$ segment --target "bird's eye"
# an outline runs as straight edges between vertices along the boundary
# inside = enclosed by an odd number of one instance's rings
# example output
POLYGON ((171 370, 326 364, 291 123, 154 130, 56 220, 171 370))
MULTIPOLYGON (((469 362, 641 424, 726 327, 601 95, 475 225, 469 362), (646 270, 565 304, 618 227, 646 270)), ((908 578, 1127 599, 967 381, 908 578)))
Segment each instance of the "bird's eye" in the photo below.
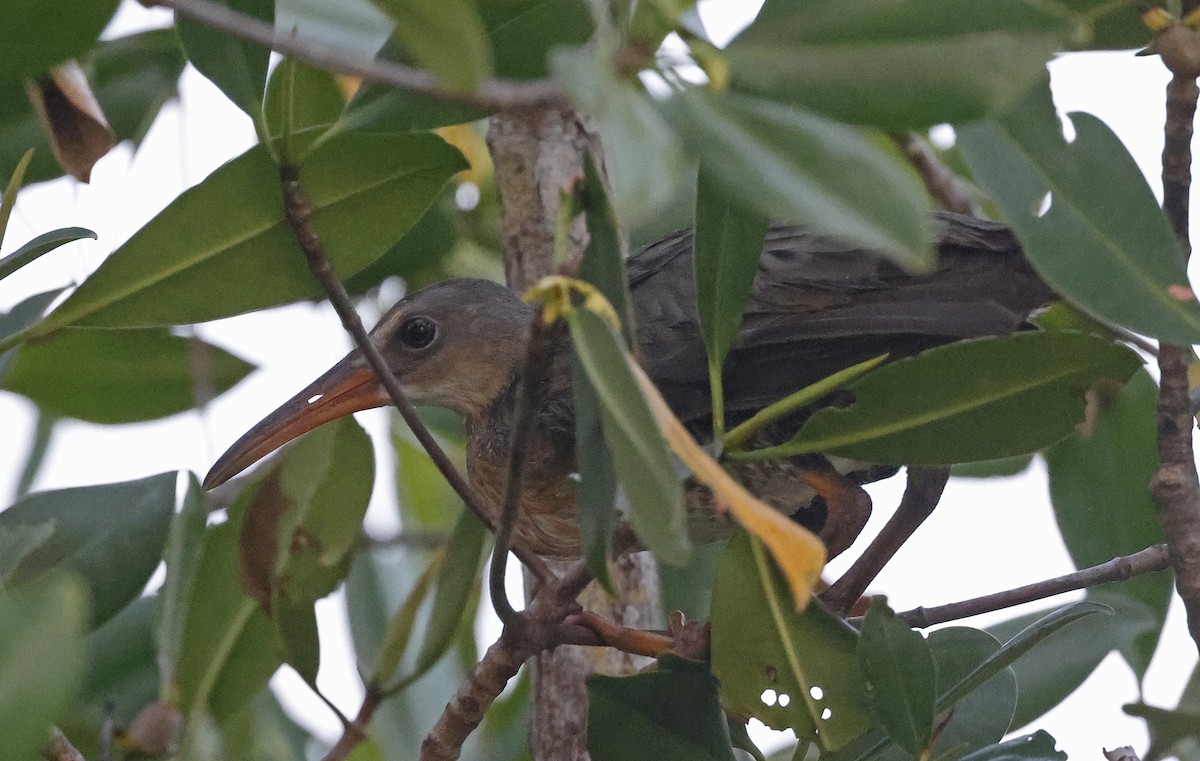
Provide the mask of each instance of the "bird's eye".
POLYGON ((430 345, 437 335, 437 325, 432 319, 422 316, 416 316, 403 321, 398 334, 401 342, 407 347, 414 349, 423 349, 430 345))

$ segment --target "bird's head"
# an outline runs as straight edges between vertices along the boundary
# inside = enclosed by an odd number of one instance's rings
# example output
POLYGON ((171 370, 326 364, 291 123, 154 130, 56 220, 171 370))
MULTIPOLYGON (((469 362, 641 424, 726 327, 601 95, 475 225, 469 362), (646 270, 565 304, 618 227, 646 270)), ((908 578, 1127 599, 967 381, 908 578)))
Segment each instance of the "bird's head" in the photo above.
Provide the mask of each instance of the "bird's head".
MULTIPOLYGON (((488 281, 473 279, 454 279, 435 284, 402 300, 385 314, 370 334, 372 340, 410 400, 415 404, 448 407, 469 417, 481 415, 510 383, 524 354, 532 309, 507 288, 488 281)), ((358 411, 390 404, 388 394, 361 353, 355 350, 248 431, 219 458, 206 477, 204 486, 210 489, 220 485, 277 448, 321 424, 358 411)))

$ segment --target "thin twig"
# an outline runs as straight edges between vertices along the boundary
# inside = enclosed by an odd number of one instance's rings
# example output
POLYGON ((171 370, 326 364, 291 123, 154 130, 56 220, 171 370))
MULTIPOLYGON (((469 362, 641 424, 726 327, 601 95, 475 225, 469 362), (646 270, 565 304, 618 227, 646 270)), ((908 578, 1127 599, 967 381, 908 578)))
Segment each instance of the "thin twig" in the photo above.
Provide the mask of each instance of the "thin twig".
MULTIPOLYGON (((300 183, 299 168, 285 163, 279 169, 284 198, 285 215, 306 257, 310 270, 328 296, 345 328, 376 374, 403 418, 444 477, 471 510, 494 532, 498 511, 477 492, 459 472, 420 418, 382 356, 370 339, 344 287, 334 272, 320 239, 311 223, 313 208, 300 183)), ((552 576, 542 559, 523 546, 513 546, 513 551, 538 579, 549 580, 552 576)))
POLYGON ((891 135, 894 141, 921 178, 929 195, 944 209, 966 215, 975 215, 976 208, 969 196, 963 190, 962 181, 941 162, 924 138, 913 132, 891 135))
POLYGON ((882 569, 933 511, 940 499, 949 477, 950 469, 946 467, 921 467, 909 466, 905 491, 899 506, 880 532, 862 554, 842 576, 819 596, 835 613, 843 614, 851 608, 882 569))
POLYGON ((51 727, 49 741, 41 750, 42 756, 48 761, 86 761, 85 757, 68 740, 58 727, 51 727))
POLYGON ((142 0, 147 4, 167 7, 206 26, 304 61, 322 70, 353 76, 363 80, 387 85, 423 95, 440 101, 473 105, 490 111, 506 107, 519 107, 566 101, 566 94, 553 80, 494 80, 482 82, 476 91, 456 91, 444 89, 431 72, 381 60, 367 60, 343 53, 328 46, 290 36, 277 35, 272 25, 209 0, 142 0))
MULTIPOLYGON (((1195 424, 1189 397, 1188 367, 1193 357, 1191 348, 1163 343, 1159 352, 1160 384, 1157 407, 1158 450, 1160 465, 1151 481, 1150 489, 1157 507, 1157 516, 1163 528, 1176 578, 1176 586, 1185 608, 1190 634, 1200 649, 1200 490, 1192 443, 1192 429, 1195 424)), ((1191 178, 1191 141, 1199 91, 1194 76, 1174 71, 1166 92, 1165 140, 1162 158, 1163 208, 1173 229, 1186 263, 1191 251, 1189 235, 1189 198, 1191 178)), ((1185 13, 1197 5, 1194 1, 1183 4, 1185 13)), ((1194 299, 1195 295, 1189 291, 1187 297, 1194 299)))
MULTIPOLYGON (((916 608, 897 615, 915 628, 923 628, 1007 608, 1071 591, 1129 579, 1139 575, 1166 570, 1170 565, 1167 544, 1158 544, 1133 554, 1116 558, 1101 564, 1058 577, 997 593, 939 606, 916 608)), ((852 623, 861 622, 858 618, 847 619, 852 623)))
POLYGON ((337 742, 324 757, 323 761, 344 761, 366 736, 366 731, 385 694, 375 685, 368 685, 362 704, 354 721, 344 725, 343 733, 337 742))
POLYGON ((533 416, 546 388, 556 348, 555 336, 560 336, 561 327, 545 327, 541 307, 534 310, 531 322, 524 366, 516 381, 516 401, 510 447, 508 475, 502 512, 498 523, 489 576, 489 591, 494 610, 503 624, 509 625, 516 613, 508 598, 505 583, 506 568, 513 533, 520 516, 520 500, 533 416))

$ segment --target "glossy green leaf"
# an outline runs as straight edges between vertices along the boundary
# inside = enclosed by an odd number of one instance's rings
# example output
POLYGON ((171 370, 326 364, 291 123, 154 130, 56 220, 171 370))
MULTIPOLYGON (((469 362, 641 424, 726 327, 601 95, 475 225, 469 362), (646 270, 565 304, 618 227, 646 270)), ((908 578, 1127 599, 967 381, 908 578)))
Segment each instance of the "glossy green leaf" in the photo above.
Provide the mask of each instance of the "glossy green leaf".
MULTIPOLYGON (((614 589, 609 569, 612 537, 618 518, 616 507, 617 479, 613 457, 602 428, 602 405, 576 352, 572 364, 572 382, 576 411, 576 451, 589 453, 577 461, 580 478, 576 496, 580 509, 580 532, 583 549, 593 576, 611 593, 614 589)), ((596 286, 614 308, 621 323, 622 335, 628 346, 635 338, 636 332, 625 264, 626 244, 600 170, 590 156, 585 159, 584 178, 579 195, 588 231, 588 241, 580 266, 579 277, 596 286)))
POLYGON ((994 653, 939 696, 936 710, 942 711, 956 704, 1064 626, 1085 617, 1100 614, 1112 615, 1112 609, 1103 605, 1085 601, 1062 607, 1039 619, 1019 632, 994 653))
POLYGON ((73 700, 80 685, 84 658, 82 636, 88 616, 87 595, 81 584, 67 574, 53 574, 29 585, 0 592, 0 722, 4 727, 4 747, 6 756, 16 759, 32 759, 47 741, 51 726, 73 700))
MULTIPOLYGON (((284 218, 277 170, 262 147, 257 147, 224 165, 198 185, 185 192, 115 252, 61 307, 31 333, 41 334, 69 324, 109 327, 132 327, 181 324, 214 319, 318 295, 319 290, 284 218)), ((353 135, 332 139, 311 155, 302 172, 302 184, 315 205, 314 225, 337 272, 344 277, 359 271, 397 241, 425 211, 447 179, 464 166, 461 155, 434 135, 353 135)), ((0 352, 16 342, 13 336, 0 340, 0 352)))
POLYGON ((56 525, 55 520, 49 519, 41 523, 25 523, 6 526, 0 526, 0 590, 8 586, 10 577, 27 557, 46 542, 55 533, 56 525))
POLYGON ((268 81, 263 109, 268 135, 277 148, 280 156, 302 163, 309 149, 339 118, 345 105, 340 88, 332 74, 291 57, 287 57, 274 68, 268 81))
POLYGON ((217 394, 225 392, 255 369, 254 365, 200 339, 178 337, 161 328, 117 331, 69 328, 17 348, 9 370, 0 382, 1 388, 27 397, 39 406, 58 415, 107 424, 147 421, 187 411, 197 404, 198 387, 207 387, 217 394))
POLYGON ((795 612, 790 591, 760 543, 740 530, 731 540, 719 566, 713 595, 711 645, 713 672, 720 681, 723 705, 737 716, 758 718, 773 729, 792 728, 801 739, 817 741, 826 751, 839 748, 866 730, 869 724, 867 701, 856 657, 857 634, 814 600, 802 613, 795 612), (764 691, 775 698, 764 703, 764 691))
POLYGON ((805 224, 818 231, 854 241, 886 255, 909 268, 926 269, 933 265, 932 235, 922 188, 911 172, 859 130, 799 108, 743 96, 716 96, 707 92, 695 91, 674 96, 661 105, 666 118, 724 190, 777 220, 805 224))
MULTIPOLYGON (((1077 689, 1114 648, 1130 648, 1138 639, 1155 628, 1155 615, 1152 610, 1128 598, 1117 595, 1104 600, 1116 613, 1112 616, 1090 616, 1067 625, 1011 665, 1019 686, 1019 697, 1012 720, 1012 730, 1028 725, 1059 704, 1077 689)), ((1042 610, 1015 618, 990 627, 989 632, 1005 641, 1052 611, 1042 610)))
POLYGON ((51 231, 37 236, 0 260, 0 279, 4 278, 43 255, 67 243, 86 238, 96 239, 97 235, 93 231, 77 227, 72 227, 51 231))
POLYGON ((41 526, 52 520, 56 528, 53 535, 24 558, 10 578, 12 584, 22 584, 52 569, 72 571, 83 581, 92 600, 90 626, 97 627, 139 596, 161 558, 174 509, 176 473, 170 472, 128 482, 34 493, 0 513, 0 527, 41 526))
POLYGON ((463 509, 447 547, 447 554, 435 580, 429 619, 424 630, 424 637, 413 668, 413 676, 419 677, 428 671, 447 651, 453 641, 453 637, 476 606, 470 604, 472 597, 478 594, 479 582, 488 530, 473 512, 463 509))
POLYGON ((331 592, 349 570, 350 555, 358 539, 374 481, 374 453, 369 438, 351 416, 316 429, 297 441, 282 457, 282 463, 259 484, 249 502, 239 552, 239 569, 248 591, 268 608, 288 651, 288 662, 309 682, 314 684, 320 659, 313 603, 331 592))
MULTIPOLYGON (((33 295, 18 303, 8 313, 0 313, 0 343, 4 343, 5 339, 27 328, 38 320, 49 305, 61 294, 62 290, 54 290, 33 295)), ((0 351, 0 378, 3 378, 16 352, 6 352, 0 351)))
MULTIPOLYGON (((1155 506, 1147 487, 1159 465, 1155 413, 1158 388, 1145 369, 1135 374, 1124 388, 1099 397, 1102 409, 1092 429, 1085 433, 1075 432, 1045 453, 1049 474, 1051 499, 1063 540, 1077 568, 1086 568, 1164 541, 1155 506)), ((1105 588, 1105 596, 1125 595, 1152 610, 1158 624, 1134 643, 1122 643, 1121 652, 1139 677, 1144 675, 1156 646, 1172 593, 1171 574, 1146 574, 1105 588)))
POLYGON ((127 727, 143 709, 158 698, 158 677, 152 627, 158 604, 157 596, 142 596, 85 638, 86 662, 82 683, 74 704, 58 719, 57 725, 86 758, 100 758, 100 741, 103 723, 108 713, 117 726, 127 727))
POLYGON ((238 543, 252 490, 242 494, 229 509, 227 522, 210 527, 205 533, 204 543, 192 583, 175 676, 180 708, 188 717, 189 728, 209 713, 218 723, 234 716, 260 689, 283 661, 284 648, 275 627, 241 585, 238 576, 238 543))
POLYGON ((1042 83, 1008 113, 959 129, 958 145, 977 180, 995 197, 1019 238, 1027 257, 1048 284, 1083 310, 1139 333, 1179 344, 1200 343, 1200 306, 1191 292, 1182 254, 1165 216, 1132 157, 1109 128, 1091 114, 1070 114, 1076 138, 1067 144, 1046 84, 1042 83))
POLYGON ((721 367, 741 324, 742 315, 748 301, 767 227, 767 219, 757 212, 746 210, 733 198, 722 191, 702 167, 698 177, 694 234, 694 262, 697 286, 697 304, 702 326, 702 334, 711 365, 721 367))
POLYGON ((1042 729, 1033 734, 1019 737, 981 749, 962 758, 961 761, 1066 761, 1067 754, 1056 749, 1056 743, 1053 737, 1042 729))
POLYGON ((195 474, 189 473, 187 488, 181 509, 172 519, 163 556, 167 571, 159 595, 160 601, 154 629, 154 636, 158 654, 158 669, 160 677, 160 698, 167 699, 176 676, 185 641, 185 632, 193 590, 205 549, 209 506, 195 474))
MULTIPOLYGON (((268 48, 243 40, 179 14, 176 20, 176 28, 190 63, 210 80, 232 101, 255 121, 257 127, 261 118, 264 89, 266 85, 270 52, 268 48)), ((274 23, 275 7, 274 0, 217 0, 221 5, 270 24, 274 23)))
POLYGON ((823 112, 839 120, 902 129, 970 120, 1013 103, 1044 71, 1045 64, 1062 45, 1068 31, 1054 10, 1016 0, 994 0, 984 3, 964 3, 957 0, 908 0, 899 3, 876 0, 821 0, 817 2, 778 2, 725 49, 731 69, 732 87, 823 112))
POLYGON ((1065 436, 1084 417, 1084 392, 1100 378, 1124 382, 1142 364, 1134 352, 1092 336, 1067 333, 1026 333, 1004 338, 979 339, 947 345, 886 365, 847 387, 855 402, 844 408, 824 408, 815 413, 790 443, 759 452, 776 455, 819 451, 879 462, 918 464, 947 464, 1004 457, 1035 451, 1065 436))
MULTIPOLYGON (((1018 685, 1011 669, 1003 669, 956 705, 945 726, 941 727, 929 756, 934 761, 946 761, 999 741, 1008 730, 1017 699, 1018 685)), ((930 633, 927 642, 936 662, 938 694, 944 693, 1002 647, 996 638, 986 632, 966 627, 948 627, 930 633)), ((855 761, 869 758, 875 761, 911 761, 912 755, 888 740, 887 732, 877 726, 836 753, 829 756, 827 761, 855 761)))
POLYGON ((857 646, 858 664, 864 678, 872 713, 895 743, 914 756, 920 756, 930 740, 934 725, 934 706, 937 695, 937 672, 932 651, 922 634, 912 629, 887 606, 885 598, 873 597, 862 628, 857 646))
POLYGON ((117 0, 56 0, 50 15, 46 3, 36 0, 9 0, 4 9, 4 24, 0 26, 0 50, 6 51, 0 62, 0 81, 12 81, 41 74, 52 66, 78 56, 92 46, 113 15, 118 4, 117 0))
POLYGON ((393 33, 402 43, 420 67, 430 70, 442 86, 454 91, 471 91, 491 75, 492 67, 490 44, 474 0, 372 0, 379 8, 387 13, 396 23, 393 33))
POLYGON ((447 187, 441 196, 399 241, 378 259, 344 282, 351 295, 363 294, 392 276, 403 277, 409 292, 445 278, 453 262, 452 256, 460 235, 453 198, 453 188, 447 187))
POLYGON ((691 547, 687 534, 681 486, 676 477, 672 457, 628 366, 618 337, 603 318, 585 308, 575 308, 567 316, 576 353, 600 402, 602 427, 613 457, 616 474, 627 499, 630 520, 639 538, 664 562, 676 564, 687 562, 691 547))
POLYGON ((654 106, 653 101, 631 82, 622 79, 612 70, 612 52, 600 47, 556 51, 551 59, 554 72, 579 108, 591 118, 602 139, 605 163, 612 189, 612 201, 625 224, 637 224, 652 217, 673 198, 686 175, 686 163, 678 141, 654 106))
POLYGON ((587 747, 590 757, 596 761, 665 761, 669 759, 695 759, 703 761, 735 761, 720 701, 717 680, 709 673, 671 669, 652 671, 625 677, 613 677, 595 674, 588 677, 588 734, 587 747))
MULTIPOLYGON (((34 155, 34 149, 30 147, 17 162, 0 198, 0 244, 3 243, 11 213, 24 180, 25 174, 34 155)), ((3 277, 4 270, 0 267, 0 277, 3 277)), ((7 259, 0 260, 1 266, 7 259)))

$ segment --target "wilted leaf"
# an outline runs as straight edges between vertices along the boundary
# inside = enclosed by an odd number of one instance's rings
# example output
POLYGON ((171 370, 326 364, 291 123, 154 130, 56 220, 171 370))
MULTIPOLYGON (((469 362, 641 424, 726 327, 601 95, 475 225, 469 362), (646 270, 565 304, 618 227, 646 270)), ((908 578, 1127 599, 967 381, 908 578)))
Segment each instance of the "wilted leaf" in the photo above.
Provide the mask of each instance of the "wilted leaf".
POLYGON ((874 0, 822 0, 818 2, 783 2, 771 4, 727 49, 733 88, 805 106, 844 121, 901 129, 970 120, 1013 103, 1043 71, 1051 55, 1063 46, 1068 30, 1055 12, 1020 0, 993 0, 980 4, 954 0, 915 0, 891 4, 874 0))
POLYGON ((225 392, 255 369, 254 365, 200 339, 177 337, 164 329, 110 330, 67 328, 17 348, 9 370, 0 381, 1 388, 25 396, 41 407, 59 415, 105 424, 137 422, 156 419, 183 412, 197 405, 200 388, 210 388, 216 395, 225 392))
POLYGON ((817 740, 826 751, 838 748, 864 732, 869 724, 867 701, 855 654, 857 639, 854 631, 815 602, 799 613, 789 603, 793 598, 759 542, 741 531, 730 542, 719 568, 713 595, 712 636, 712 668, 721 683, 722 698, 727 710, 740 717, 756 717, 775 729, 792 728, 800 739, 817 740), (769 689, 775 698, 765 703, 762 695, 769 689))
POLYGON ((1109 128, 1091 114, 1069 114, 1075 130, 1075 140, 1067 144, 1046 83, 1037 87, 1008 113, 960 128, 957 144, 978 181, 995 197, 1020 239, 1026 256, 1050 286, 1083 310, 1139 333, 1181 344, 1200 343, 1200 305, 1191 291, 1182 255, 1165 216, 1132 157, 1109 128))
POLYGON ((174 509, 176 473, 170 472, 128 482, 34 493, 0 513, 0 528, 23 526, 41 526, 51 520, 55 526, 54 534, 24 558, 10 578, 11 585, 23 584, 53 568, 77 573, 92 599, 90 629, 99 626, 139 596, 160 560, 174 509))
POLYGON ((26 84, 29 97, 42 129, 48 137, 56 160, 65 172, 81 182, 88 183, 93 165, 116 145, 117 138, 104 116, 86 78, 76 61, 68 61, 50 70, 49 74, 26 84))
POLYGON ((1139 357, 1128 349, 1092 336, 1069 333, 1026 333, 1004 338, 987 338, 948 344, 880 368, 847 387, 855 402, 844 408, 827 407, 817 411, 789 443, 753 453, 754 458, 818 451, 883 463, 942 464, 992 459, 1031 452, 1062 438, 1084 417, 1084 392, 1100 378, 1124 382, 1141 364, 1139 357))
POLYGON ((738 95, 719 96, 693 90, 662 102, 663 113, 713 178, 732 195, 779 221, 802 223, 820 232, 856 242, 895 259, 901 265, 919 270, 932 266, 933 242, 923 190, 911 172, 857 129, 795 107, 738 95))

